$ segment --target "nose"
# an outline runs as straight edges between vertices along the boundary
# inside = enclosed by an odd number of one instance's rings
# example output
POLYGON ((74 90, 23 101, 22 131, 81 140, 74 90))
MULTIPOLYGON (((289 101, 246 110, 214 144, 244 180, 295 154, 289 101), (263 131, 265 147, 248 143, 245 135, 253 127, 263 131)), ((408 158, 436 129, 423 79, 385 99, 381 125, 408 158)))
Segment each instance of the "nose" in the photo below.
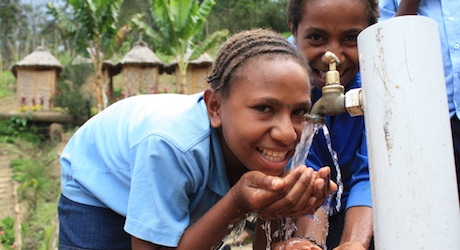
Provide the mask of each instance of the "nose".
POLYGON ((284 145, 290 145, 296 141, 298 137, 298 135, 295 127, 292 121, 290 116, 287 118, 283 118, 278 120, 275 125, 271 131, 271 137, 280 142, 284 145))

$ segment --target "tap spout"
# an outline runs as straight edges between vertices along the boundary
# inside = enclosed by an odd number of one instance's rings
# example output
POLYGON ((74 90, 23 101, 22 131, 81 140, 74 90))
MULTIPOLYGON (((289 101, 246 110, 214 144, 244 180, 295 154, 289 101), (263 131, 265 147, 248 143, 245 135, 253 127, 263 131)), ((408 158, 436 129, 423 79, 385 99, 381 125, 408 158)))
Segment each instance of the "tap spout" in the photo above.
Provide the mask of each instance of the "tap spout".
POLYGON ((306 117, 306 120, 311 123, 326 123, 325 115, 329 115, 334 116, 346 112, 344 88, 341 84, 338 85, 327 85, 322 88, 322 96, 313 106, 309 113, 306 117))
POLYGON ((363 101, 362 90, 359 88, 349 90, 345 94, 344 90, 344 86, 340 84, 340 77, 339 73, 336 69, 336 65, 340 63, 337 57, 333 53, 328 51, 325 55, 329 62, 329 70, 326 74, 326 83, 322 90, 322 97, 317 101, 315 103, 306 117, 306 121, 310 123, 325 124, 326 122, 325 116, 328 115, 333 116, 347 112, 352 116, 363 115, 363 101))
POLYGON ((306 116, 306 120, 311 123, 326 123, 325 115, 337 115, 346 112, 344 88, 340 83, 340 75, 336 68, 336 67, 340 62, 336 55, 329 51, 324 54, 329 63, 329 71, 326 72, 326 83, 322 90, 322 97, 315 103, 310 111, 310 113, 306 116))

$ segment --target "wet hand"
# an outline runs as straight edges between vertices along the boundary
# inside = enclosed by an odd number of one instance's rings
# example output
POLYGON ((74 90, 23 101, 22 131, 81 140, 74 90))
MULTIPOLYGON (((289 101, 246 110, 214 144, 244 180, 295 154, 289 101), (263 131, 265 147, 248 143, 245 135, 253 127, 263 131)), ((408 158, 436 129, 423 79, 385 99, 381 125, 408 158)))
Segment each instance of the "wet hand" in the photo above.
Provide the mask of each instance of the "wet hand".
POLYGON ((324 201, 327 196, 337 188, 332 185, 324 185, 328 182, 329 168, 317 173, 310 168, 303 167, 299 167, 282 177, 278 177, 266 175, 258 171, 251 171, 242 176, 240 180, 233 186, 231 191, 236 202, 246 211, 252 211, 257 212, 258 216, 264 219, 275 219, 281 216, 297 217, 298 216, 313 213, 324 201))
POLYGON ((321 248, 309 240, 308 239, 298 238, 292 238, 285 241, 279 242, 274 244, 272 248, 274 250, 322 250, 321 248))
POLYGON ((343 243, 342 244, 332 250, 364 250, 368 249, 364 247, 360 242, 356 241, 351 241, 343 243))

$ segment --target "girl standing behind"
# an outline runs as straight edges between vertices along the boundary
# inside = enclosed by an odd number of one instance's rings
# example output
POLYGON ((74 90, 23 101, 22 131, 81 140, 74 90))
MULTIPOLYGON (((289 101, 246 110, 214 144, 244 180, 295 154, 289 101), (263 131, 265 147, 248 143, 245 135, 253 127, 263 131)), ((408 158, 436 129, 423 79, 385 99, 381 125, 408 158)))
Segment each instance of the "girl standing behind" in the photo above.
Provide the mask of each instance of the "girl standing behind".
MULTIPOLYGON (((314 87, 312 91, 312 102, 318 101, 322 94, 321 90, 325 83, 325 74, 329 68, 328 60, 324 57, 327 51, 333 52, 341 62, 336 68, 340 73, 340 81, 347 91, 353 88, 361 88, 357 42, 357 36, 365 28, 377 22, 379 15, 378 0, 290 0, 288 6, 288 20, 296 47, 306 56, 312 69, 313 75, 311 80, 314 87)), ((332 147, 337 154, 342 177, 343 189, 340 210, 335 210, 335 203, 331 204, 331 210, 329 214, 329 230, 326 242, 324 232, 311 222, 311 218, 305 217, 298 219, 296 224, 300 228, 295 234, 301 238, 309 238, 313 242, 307 245, 317 244, 324 247, 327 241, 327 249, 373 249, 372 237, 373 233, 371 190, 370 186, 364 117, 351 117, 347 112, 334 116, 326 116, 326 124, 330 133, 332 147)), ((318 133, 315 137, 309 153, 306 165, 317 170, 324 166, 334 166, 325 138, 322 133, 318 133)), ((332 168, 332 180, 336 179, 337 172, 332 168)), ((322 228, 327 224, 323 222, 322 228)), ((294 240, 299 243, 298 239, 294 240)))

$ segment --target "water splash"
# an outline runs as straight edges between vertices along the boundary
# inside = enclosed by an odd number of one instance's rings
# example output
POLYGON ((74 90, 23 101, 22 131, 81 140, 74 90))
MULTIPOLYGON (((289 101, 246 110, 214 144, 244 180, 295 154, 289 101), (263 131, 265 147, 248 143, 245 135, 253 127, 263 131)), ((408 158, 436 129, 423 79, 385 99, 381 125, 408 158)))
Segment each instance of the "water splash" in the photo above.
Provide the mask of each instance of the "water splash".
POLYGON ((320 124, 315 124, 306 122, 304 128, 302 132, 301 138, 299 142, 296 146, 294 155, 291 162, 290 170, 292 170, 300 166, 305 165, 306 160, 313 140, 314 135, 316 135, 321 127, 324 125, 320 124))
POLYGON ((325 136, 329 152, 330 152, 337 175, 336 178, 336 183, 338 187, 338 189, 336 193, 336 211, 340 211, 341 205, 341 198, 343 191, 343 186, 340 167, 338 163, 338 158, 337 153, 333 150, 330 135, 328 128, 324 125, 322 129, 323 129, 324 136, 325 136))
MULTIPOLYGON (((341 171, 339 166, 337 153, 333 150, 329 130, 325 124, 314 124, 306 122, 304 129, 303 129, 300 141, 296 146, 295 152, 290 165, 288 169, 292 170, 300 166, 304 166, 314 137, 321 128, 325 136, 327 145, 333 161, 333 163, 337 173, 336 182, 338 189, 336 192, 336 210, 339 211, 341 206, 341 198, 343 190, 343 186, 341 178, 341 171)), ((324 213, 325 218, 321 219, 317 217, 316 213, 312 215, 305 215, 317 225, 321 225, 321 221, 325 221, 327 225, 324 225, 323 232, 324 235, 320 244, 326 249, 326 241, 329 227, 329 223, 327 218, 332 211, 330 207, 332 202, 332 198, 334 194, 330 194, 320 208, 324 213)), ((289 239, 297 229, 294 221, 290 217, 280 218, 281 228, 273 233, 273 236, 285 240, 289 239)), ((270 223, 266 221, 264 228, 267 240, 267 246, 270 246, 271 242, 271 234, 270 223)), ((314 232, 311 233, 313 234, 305 236, 316 240, 317 237, 314 232)))

